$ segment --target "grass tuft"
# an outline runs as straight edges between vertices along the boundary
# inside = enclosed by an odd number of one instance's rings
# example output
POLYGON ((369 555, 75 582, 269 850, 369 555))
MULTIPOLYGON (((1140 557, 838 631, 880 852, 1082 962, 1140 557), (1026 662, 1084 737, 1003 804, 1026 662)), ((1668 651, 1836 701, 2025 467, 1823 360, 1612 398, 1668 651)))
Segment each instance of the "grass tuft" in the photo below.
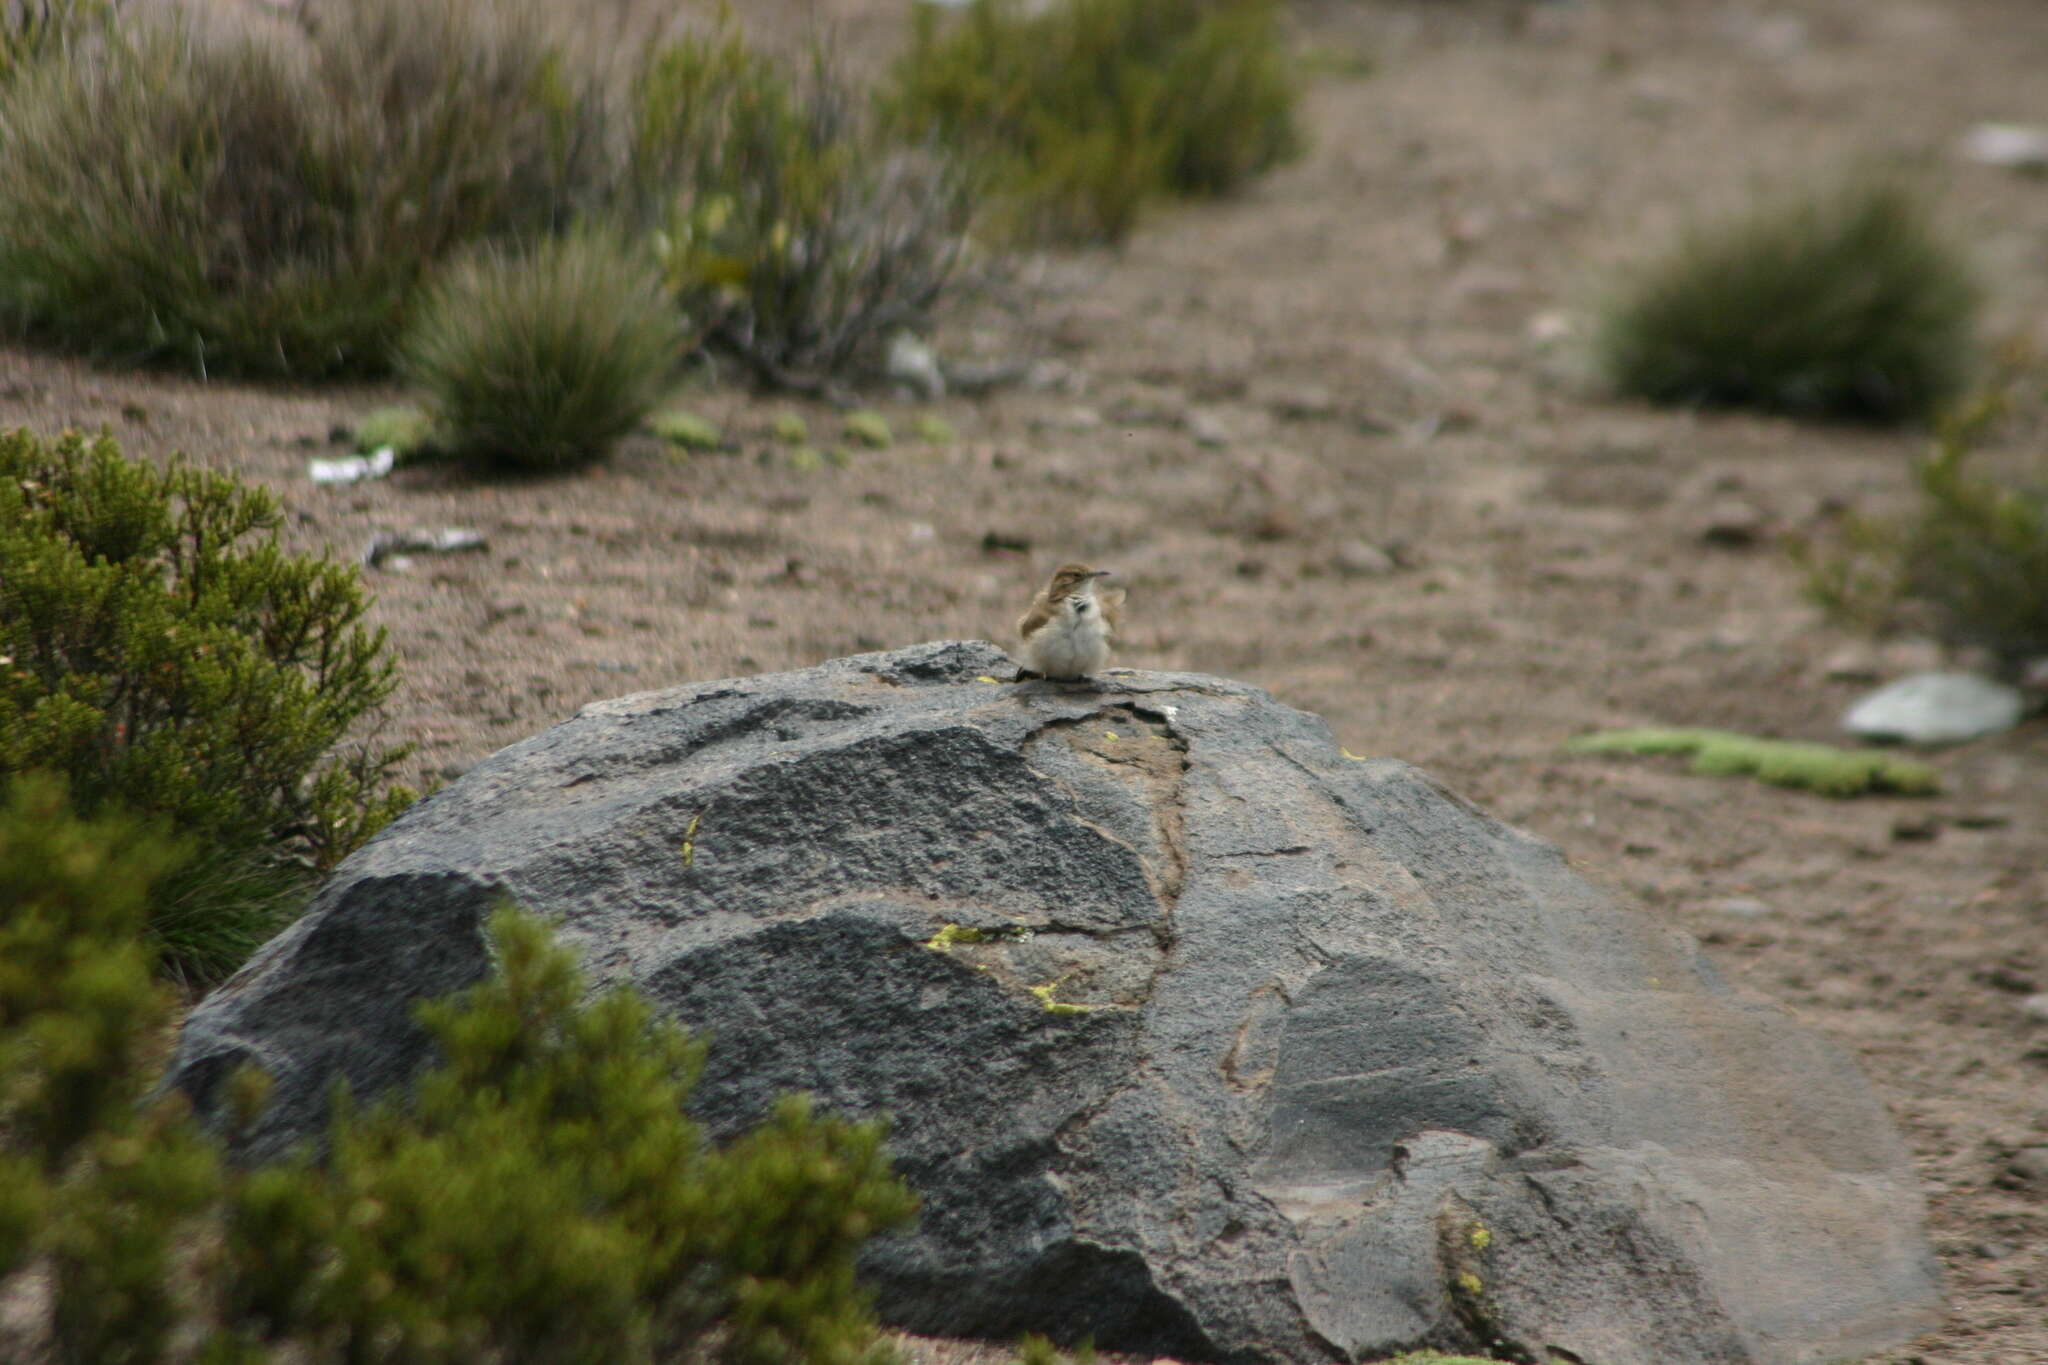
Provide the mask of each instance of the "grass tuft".
POLYGON ((919 6, 911 48, 895 69, 884 105, 897 125, 919 136, 935 135, 988 169, 988 185, 1023 235, 1059 241, 1117 241, 1128 235, 1146 204, 1165 195, 1223 195, 1298 151, 1296 70, 1280 39, 1276 7, 1268 0, 1060 0, 1042 6, 1013 0, 976 0, 963 14, 942 23, 934 6, 919 6))
POLYGON ((702 323, 712 346, 738 358, 769 386, 818 393, 832 378, 877 367, 883 339, 902 328, 921 329, 965 262, 966 230, 976 199, 957 165, 928 146, 906 145, 878 126, 862 98, 818 48, 794 71, 765 58, 728 33, 673 42, 649 60, 637 83, 639 177, 666 189, 658 241, 670 284, 686 314, 702 323))
POLYGON ((592 232, 546 241, 520 252, 488 247, 456 263, 430 289, 400 348, 402 370, 424 391, 438 431, 453 455, 533 472, 567 468, 598 460, 645 418, 669 384, 682 351, 681 327, 652 261, 613 237, 592 232))
POLYGON ((1856 181, 1831 191, 1755 209, 1740 218, 1694 227, 1671 249, 1636 272, 1605 307, 1595 340, 1598 362, 1615 389, 1659 403, 1752 407, 1804 416, 1885 422, 1925 418, 1962 390, 1973 368, 1979 290, 1964 259, 1938 235, 1920 198, 1895 181, 1856 181))
POLYGON ((547 32, 538 7, 509 0, 354 0, 309 10, 298 32, 248 28, 178 12, 141 16, 26 68, 0 98, 0 313, 28 337, 119 363, 172 364, 206 375, 322 377, 382 373, 411 291, 438 260, 473 240, 551 230, 588 198, 602 159, 585 154, 599 99, 547 32))
POLYGON ((431 417, 421 408, 411 405, 390 405, 373 410, 354 426, 352 437, 353 448, 360 454, 370 454, 387 447, 393 450, 401 463, 427 455, 437 447, 437 437, 431 417))
POLYGON ((1809 572, 1809 593, 1834 616, 1879 631, 1906 629, 1923 631, 1951 646, 1981 649, 2012 673, 2048 655, 2048 460, 2036 455, 2030 481, 2001 479, 1967 464, 1983 430, 2003 408, 1998 398, 1988 398, 1951 414, 1942 424, 1933 449, 1914 469, 1918 498, 1913 510, 1895 520, 1847 519, 1831 549, 1799 551, 1809 572))
POLYGON ((893 445, 893 434, 885 415, 871 410, 862 410, 847 414, 842 425, 842 439, 869 449, 887 449, 893 445))

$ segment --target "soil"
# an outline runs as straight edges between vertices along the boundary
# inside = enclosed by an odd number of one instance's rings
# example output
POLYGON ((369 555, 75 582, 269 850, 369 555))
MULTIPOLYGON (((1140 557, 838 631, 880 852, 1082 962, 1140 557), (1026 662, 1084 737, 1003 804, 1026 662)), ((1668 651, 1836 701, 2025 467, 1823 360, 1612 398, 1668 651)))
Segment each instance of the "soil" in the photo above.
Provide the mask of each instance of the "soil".
MULTIPOLYGON (((1843 511, 1899 508, 1926 434, 1646 409, 1602 396, 1577 357, 1588 307, 1615 268, 1692 214, 1872 161, 1920 167, 1991 284, 1990 333, 2048 346, 2048 181, 1959 162, 1952 146, 1977 121, 2048 121, 2048 17, 2037 0, 1792 0, 1769 7, 1716 3, 1326 3, 1290 13, 1311 77, 1306 157, 1230 201, 1161 212, 1125 249, 1034 258, 937 335, 947 355, 1039 362, 1038 379, 977 400, 875 401, 902 434, 927 411, 959 429, 952 444, 910 440, 806 472, 768 434, 775 413, 800 412, 825 443, 841 418, 824 406, 713 384, 684 400, 733 435, 731 451, 678 457, 646 437, 575 477, 503 482, 427 467, 349 489, 312 486, 305 462, 398 389, 263 389, 101 372, 64 359, 0 350, 0 425, 108 427, 135 453, 182 451, 270 484, 286 502, 291 543, 358 559, 375 534, 448 525, 482 531, 488 551, 388 561, 368 575, 404 670, 389 732, 419 745, 415 776, 441 779, 601 698, 942 637, 1002 640, 1041 576, 1069 557, 1120 570, 1131 597, 1121 663, 1234 675, 1327 718, 1350 752, 1410 759, 1501 817, 1551 838, 1634 907, 1702 937, 1727 974, 1775 998, 1859 1057, 1914 1149, 1951 1298, 1943 1327, 1878 1361, 2027 1365, 2048 1361, 2048 1175, 2013 1155, 2048 1143, 2048 1021, 2022 1008, 2048 981, 2048 724, 1935 753, 1943 796, 1840 801, 1684 772, 1682 763, 1567 757, 1562 742, 1596 727, 1672 723, 1832 741, 1843 709, 1876 682, 1936 661, 1928 645, 1872 642, 1822 619, 1786 546, 1843 511)), ((2036 367, 1986 456, 2018 462, 2048 450, 2048 401, 2036 367)), ((840 0, 821 6, 855 54, 884 54, 903 32, 898 4, 840 0)), ((770 28, 811 14, 794 1, 751 12, 770 28)), ((935 1361, 973 1353, 927 1342, 935 1361)))

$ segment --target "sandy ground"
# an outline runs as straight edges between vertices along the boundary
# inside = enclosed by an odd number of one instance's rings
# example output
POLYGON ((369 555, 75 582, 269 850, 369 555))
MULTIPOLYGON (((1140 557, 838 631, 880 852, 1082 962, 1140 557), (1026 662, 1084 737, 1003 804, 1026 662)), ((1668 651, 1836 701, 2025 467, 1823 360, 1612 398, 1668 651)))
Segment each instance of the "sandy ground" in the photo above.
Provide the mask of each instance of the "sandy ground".
MULTIPOLYGON (((355 558, 376 533, 456 524, 484 532, 489 549, 370 575, 405 673, 391 731, 420 743, 419 775, 448 775, 602 697, 938 638, 1003 637, 1039 577, 1065 557, 1120 569, 1131 590, 1124 663, 1235 675, 1327 718, 1351 752, 1409 758, 1504 818, 1544 834, 1644 912, 1700 935, 1728 973, 1775 997, 1860 1057, 1915 1150, 1952 1299, 1945 1327, 1882 1361, 2036 1365, 2048 1358, 2048 1190, 2013 1169, 2015 1152, 2048 1143, 2048 1024, 2020 1007, 2048 984, 2048 725, 1939 753, 1944 796, 1834 802, 1647 763, 1565 757, 1561 742, 1592 727, 1669 722, 1824 740, 1861 690, 1933 658, 1925 646, 1872 644, 1820 620, 1784 545, 1841 510, 1898 507, 1924 436, 1650 410, 1605 399, 1584 382, 1572 335, 1613 267, 1692 211, 1872 159, 1921 165, 1992 283, 1991 331, 2048 346, 2048 182, 1957 163, 1947 149, 1974 121, 2048 119, 2048 12, 2035 0, 1799 0, 1770 7, 1712 3, 1328 3, 1296 6, 1295 36, 1314 63, 1307 156, 1234 202, 1162 214, 1124 250, 1035 260, 940 336, 952 353, 1050 360, 1057 385, 932 405, 962 433, 950 446, 912 441, 804 473, 767 436, 774 413, 799 411, 827 436, 838 418, 824 408, 715 387, 685 400, 734 434, 731 452, 678 458, 643 438, 576 478, 496 484, 429 469, 348 490, 311 487, 304 462, 396 390, 260 390, 100 373, 66 361, 0 350, 0 424, 108 426, 135 452, 183 451, 270 483, 287 501, 292 542, 355 558), (1732 519, 1756 534, 1731 546, 1707 533, 1732 519)), ((2048 451, 2048 407, 2037 371, 1987 457, 2018 462, 2048 451)), ((893 3, 823 5, 855 52, 885 53, 902 21, 893 3)), ((793 2, 753 12, 771 26, 811 13, 793 2)), ((879 401, 903 431, 920 409, 879 401)))

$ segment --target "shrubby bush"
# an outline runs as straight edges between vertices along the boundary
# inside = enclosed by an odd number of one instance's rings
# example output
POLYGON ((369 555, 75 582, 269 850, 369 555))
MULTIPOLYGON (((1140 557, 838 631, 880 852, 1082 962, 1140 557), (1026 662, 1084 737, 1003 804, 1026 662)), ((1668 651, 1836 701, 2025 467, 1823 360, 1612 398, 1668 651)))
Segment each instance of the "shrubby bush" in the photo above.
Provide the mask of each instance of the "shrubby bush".
POLYGON ((1660 403, 1749 406, 1803 415, 1884 422, 1929 416, 1961 390, 1972 371, 1979 292, 1963 257, 1937 234, 1921 201, 1897 182, 1857 181, 1833 190, 1753 210, 1738 218, 1694 227, 1672 248, 1633 274, 1603 310, 1595 342, 1600 367, 1617 390, 1660 403))
POLYGON ((961 270, 975 194, 954 163, 928 146, 905 145, 886 134, 819 48, 796 73, 748 48, 729 31, 677 41, 660 50, 640 73, 636 90, 636 182, 656 186, 648 206, 658 253, 684 313, 702 325, 712 346, 741 358, 757 378, 773 386, 817 390, 825 379, 873 366, 883 343, 897 328, 922 326, 961 270))
POLYGON ((142 935, 154 884, 186 855, 131 817, 110 813, 85 821, 71 813, 61 778, 32 773, 0 779, 0 1110, 0 1279, 34 1259, 52 1271, 52 1330, 64 1361, 144 1362, 162 1359, 176 1325, 191 1311, 173 1269, 178 1247, 221 1189, 217 1157, 189 1126, 182 1099, 146 1102, 147 1062, 168 1019, 169 1003, 152 976, 154 952, 142 935))
MULTIPOLYGON (((54 1288, 47 1328, 61 1360, 103 1362, 479 1362, 620 1365, 688 1357, 755 1365, 866 1365, 886 1359, 851 1264, 866 1237, 910 1218, 915 1200, 889 1173, 878 1127, 816 1118, 792 1098, 759 1130, 711 1149, 682 1111, 701 1051, 627 989, 584 1003, 581 973, 535 921, 507 909, 491 920, 496 976, 420 1011, 443 1059, 419 1078, 413 1097, 359 1109, 339 1096, 325 1160, 309 1155, 254 1171, 226 1171, 177 1096, 148 1100, 143 1060, 165 1018, 140 931, 151 880, 174 856, 119 817, 83 822, 64 810, 60 783, 18 776, 0 811, 0 1277, 31 1263, 48 1267, 54 1288)), ((246 1070, 229 1082, 240 1123, 261 1112, 264 1078, 246 1070)))
POLYGON ((264 1340, 315 1347, 316 1358, 478 1361, 649 1362, 703 1341, 722 1359, 759 1365, 875 1359, 872 1321, 853 1279, 853 1255, 871 1233, 908 1220, 915 1201, 889 1173, 878 1127, 815 1119, 801 1099, 786 1099, 766 1124, 721 1149, 709 1149, 682 1110, 702 1052, 630 990, 616 989, 581 1007, 583 977, 535 920, 505 910, 490 925, 499 974, 468 992, 420 1010, 445 1059, 420 1079, 410 1103, 339 1109, 325 1162, 305 1158, 251 1174, 229 1197, 225 1313, 264 1340))
POLYGON ((1915 468, 1916 506, 1897 519, 1850 518, 1834 545, 1804 548, 1812 594, 1835 616, 1875 630, 1917 629, 1950 645, 1983 650, 2009 671, 2048 656, 2048 460, 2036 456, 2032 481, 2004 481, 1969 464, 1977 439, 2000 410, 1996 400, 1983 400, 1952 413, 1942 424, 1933 449, 1915 468))
POLYGON ((737 353, 763 379, 806 387, 864 365, 894 327, 919 324, 956 275, 972 196, 943 156, 894 144, 819 54, 797 70, 749 50, 728 26, 601 59, 554 32, 561 19, 536 0, 353 0, 290 10, 292 17, 256 26, 141 12, 89 39, 56 43, 24 29, 50 59, 27 62, 0 93, 0 317, 28 336, 122 363, 168 363, 210 374, 311 377, 382 373, 422 283, 447 259, 485 245, 517 252, 575 229, 609 233, 658 259, 689 335, 737 353))
POLYGON ((1270 0, 1058 0, 1047 8, 1011 0, 975 0, 964 14, 942 21, 935 6, 919 6, 911 48, 894 69, 886 106, 896 124, 915 134, 935 134, 989 170, 989 190, 1005 199, 1018 228, 1028 235, 1066 241, 1117 241, 1129 233, 1145 203, 1163 195, 1220 195, 1297 152, 1300 139, 1294 120, 1297 87, 1270 0))
POLYGON ((368 604, 355 568, 287 553, 278 545, 279 506, 268 492, 175 460, 161 468, 125 458, 111 437, 40 440, 26 429, 0 433, 0 776, 43 768, 62 775, 88 816, 114 805, 166 820, 202 850, 187 867, 158 886, 150 923, 176 966, 204 978, 225 972, 275 928, 306 874, 333 865, 414 797, 387 780, 405 752, 369 745, 339 757, 334 748, 396 685, 384 633, 360 624, 368 604))
POLYGON ((136 14, 26 71, 0 95, 0 309, 30 336, 124 363, 174 363, 205 374, 323 376, 382 372, 412 288, 436 261, 472 240, 549 231, 595 198, 602 157, 587 156, 601 104, 593 78, 548 35, 536 6, 505 0, 356 0, 307 8, 300 33, 205 22, 182 13, 136 14))
POLYGON ((582 232, 516 251, 489 246, 455 263, 428 289, 400 345, 400 371, 426 394, 435 445, 457 456, 527 470, 559 470, 599 459, 650 412, 674 376, 685 346, 677 312, 652 255, 603 234, 582 232))

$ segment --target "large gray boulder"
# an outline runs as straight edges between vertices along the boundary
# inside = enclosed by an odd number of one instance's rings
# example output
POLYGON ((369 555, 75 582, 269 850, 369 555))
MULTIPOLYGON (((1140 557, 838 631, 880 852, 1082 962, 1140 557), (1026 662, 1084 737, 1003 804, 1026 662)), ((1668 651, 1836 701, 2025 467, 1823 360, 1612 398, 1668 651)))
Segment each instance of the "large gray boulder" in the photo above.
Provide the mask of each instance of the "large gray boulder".
POLYGON ((1431 1344, 1609 1365, 1811 1361, 1878 1350, 1923 1327, 1938 1298, 1918 1191, 1899 1138, 1849 1060, 1774 1006, 1724 984, 1691 941, 1607 900, 1549 845, 1499 824, 1403 763, 1346 756, 1321 722, 1248 687, 1200 675, 1119 674, 1105 688, 1007 681, 1015 668, 987 644, 938 644, 608 702, 491 758, 407 814, 343 865, 306 915, 192 1014, 172 1074, 211 1113, 224 1074, 251 1059, 278 1079, 247 1152, 259 1157, 316 1133, 336 1075, 364 1094, 404 1081, 426 1054, 410 1008, 487 970, 481 922, 500 896, 557 919, 597 979, 629 981, 713 1041, 695 1107, 715 1132, 738 1132, 794 1087, 847 1114, 890 1113, 898 1168, 924 1195, 919 1227, 876 1244, 865 1261, 887 1319, 923 1332, 1004 1336, 1031 1329, 1194 1359, 1317 1363, 1431 1344))

